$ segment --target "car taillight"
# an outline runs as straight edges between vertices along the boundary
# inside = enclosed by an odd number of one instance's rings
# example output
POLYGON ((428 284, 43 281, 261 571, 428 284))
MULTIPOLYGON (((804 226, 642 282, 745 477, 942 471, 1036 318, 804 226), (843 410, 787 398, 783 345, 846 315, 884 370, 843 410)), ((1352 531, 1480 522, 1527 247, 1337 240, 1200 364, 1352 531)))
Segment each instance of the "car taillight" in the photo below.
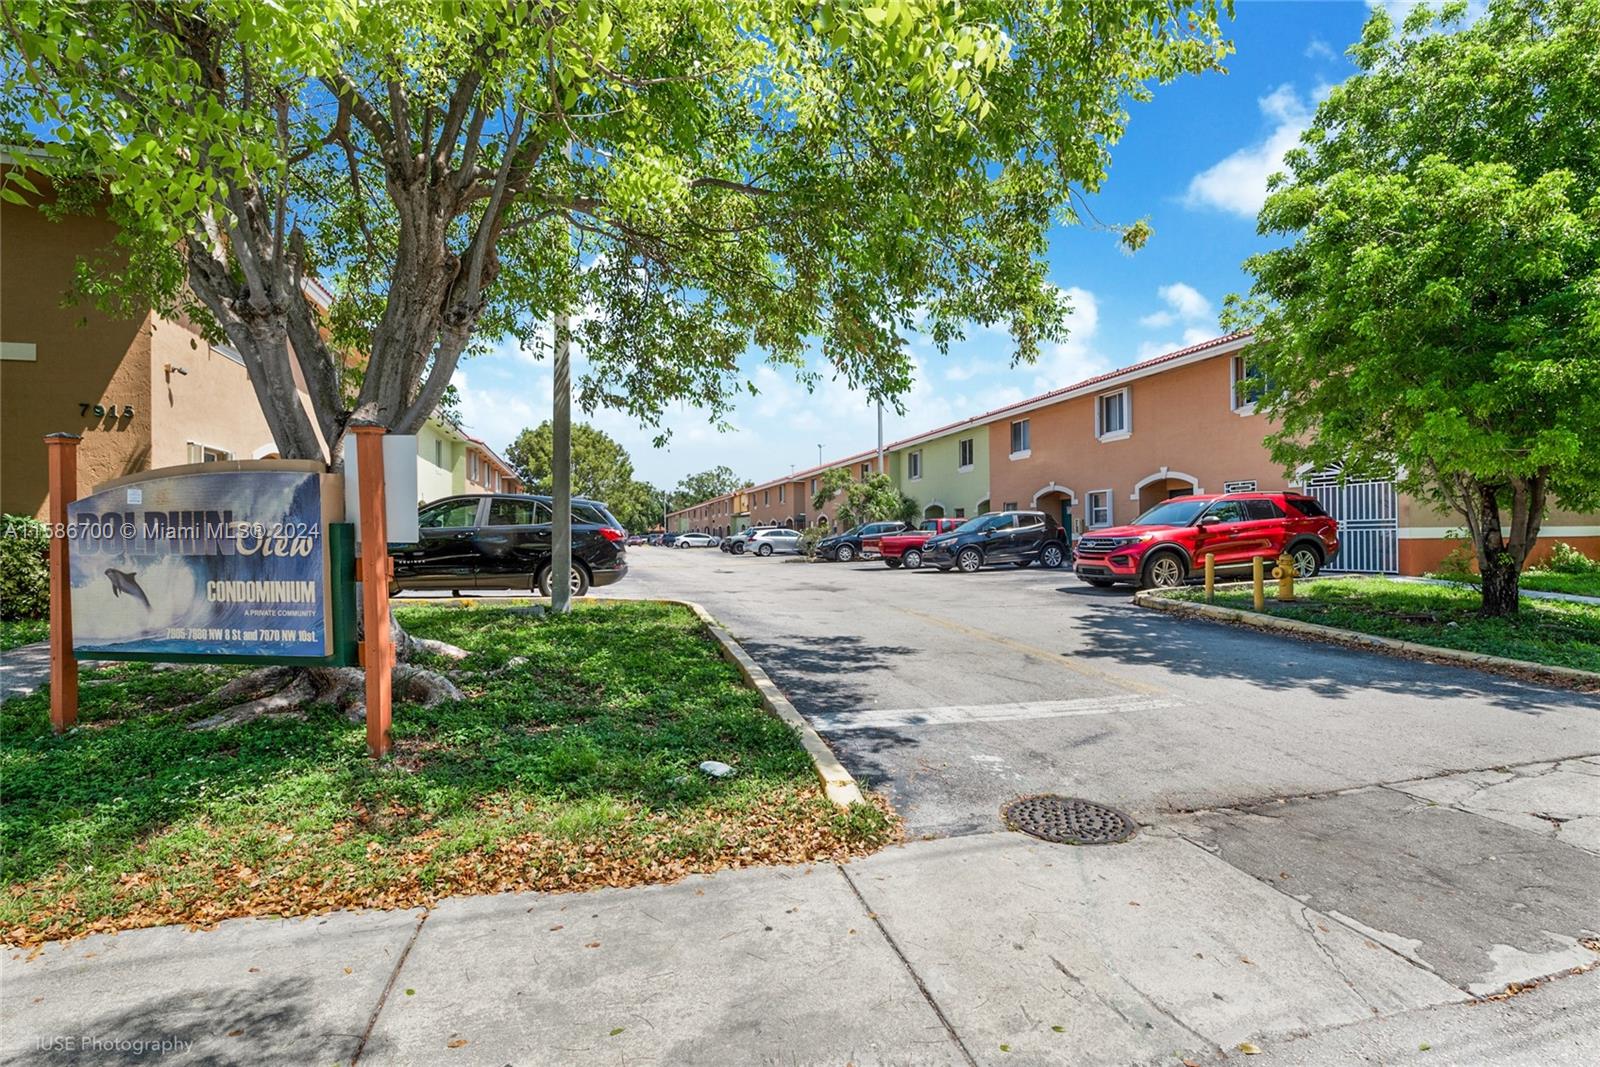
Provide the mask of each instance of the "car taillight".
POLYGON ((609 541, 615 543, 624 541, 626 536, 624 532, 615 528, 605 527, 601 527, 599 530, 600 535, 609 541))

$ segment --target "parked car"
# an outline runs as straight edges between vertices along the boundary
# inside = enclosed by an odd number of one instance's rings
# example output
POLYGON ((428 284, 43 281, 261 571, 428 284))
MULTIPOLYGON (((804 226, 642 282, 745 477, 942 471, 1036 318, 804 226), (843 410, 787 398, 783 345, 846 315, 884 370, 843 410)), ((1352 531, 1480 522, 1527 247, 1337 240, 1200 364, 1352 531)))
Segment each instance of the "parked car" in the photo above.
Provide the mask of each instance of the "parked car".
POLYGON ((1065 532, 1054 518, 1043 511, 1018 511, 987 513, 967 521, 952 531, 929 538, 922 547, 924 563, 936 566, 943 572, 955 568, 972 574, 986 565, 1008 563, 1020 568, 1037 562, 1048 569, 1061 566, 1068 559, 1068 546, 1065 532))
MULTIPOLYGON (((419 541, 392 547, 393 573, 391 596, 403 589, 530 589, 549 596, 552 514, 550 497, 506 494, 477 494, 448 497, 419 509, 419 541)), ((572 593, 583 596, 593 586, 605 586, 619 581, 628 573, 624 529, 601 502, 576 498, 572 502, 572 593)))
POLYGON ((720 543, 720 537, 700 532, 690 532, 677 535, 672 547, 685 549, 690 548, 715 547, 720 543))
POLYGON ((847 563, 863 555, 863 540, 869 538, 875 541, 884 534, 907 529, 907 524, 899 521, 881 521, 860 525, 846 531, 823 538, 817 544, 817 555, 824 559, 847 563))
POLYGON ((1212 553, 1218 573, 1248 572, 1256 555, 1272 560, 1287 551, 1300 577, 1315 576, 1339 551, 1338 526, 1315 499, 1295 492, 1194 495, 1167 500, 1155 506, 1127 525, 1094 530, 1078 539, 1075 573, 1091 585, 1133 584, 1142 588, 1179 586, 1203 570, 1205 554, 1212 553))
POLYGON ((720 548, 733 554, 741 554, 747 549, 750 538, 758 532, 781 528, 773 524, 760 524, 738 532, 724 539, 720 548))
POLYGON ((917 530, 908 530, 882 535, 878 543, 878 553, 889 568, 917 569, 921 566, 923 557, 923 545, 934 536, 950 532, 959 527, 966 520, 957 518, 925 519, 917 530))
POLYGON ((740 551, 749 551, 759 556, 766 557, 776 554, 796 554, 800 552, 801 532, 796 530, 784 528, 768 528, 752 531, 747 543, 740 551))

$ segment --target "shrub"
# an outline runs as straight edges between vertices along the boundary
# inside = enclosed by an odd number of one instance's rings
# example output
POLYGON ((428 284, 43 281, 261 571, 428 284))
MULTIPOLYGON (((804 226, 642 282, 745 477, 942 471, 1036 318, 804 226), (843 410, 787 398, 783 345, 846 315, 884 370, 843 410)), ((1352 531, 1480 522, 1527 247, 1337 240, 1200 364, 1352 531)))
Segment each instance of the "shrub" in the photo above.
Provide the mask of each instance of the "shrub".
POLYGON ((1470 544, 1462 539, 1453 537, 1448 540, 1455 542, 1454 546, 1441 561, 1436 569, 1427 575, 1432 578, 1461 582, 1475 583, 1479 580, 1475 565, 1474 552, 1470 544))
POLYGON ((42 618, 48 614, 49 598, 48 543, 45 525, 32 517, 15 515, 0 516, 0 618, 9 619, 42 618))
POLYGON ((820 524, 809 526, 802 532, 799 543, 800 550, 808 560, 814 560, 816 556, 817 543, 828 533, 826 527, 820 524))
POLYGON ((1578 549, 1565 542, 1556 542, 1543 566, 1547 570, 1567 574, 1587 574, 1600 573, 1600 561, 1590 558, 1578 549))

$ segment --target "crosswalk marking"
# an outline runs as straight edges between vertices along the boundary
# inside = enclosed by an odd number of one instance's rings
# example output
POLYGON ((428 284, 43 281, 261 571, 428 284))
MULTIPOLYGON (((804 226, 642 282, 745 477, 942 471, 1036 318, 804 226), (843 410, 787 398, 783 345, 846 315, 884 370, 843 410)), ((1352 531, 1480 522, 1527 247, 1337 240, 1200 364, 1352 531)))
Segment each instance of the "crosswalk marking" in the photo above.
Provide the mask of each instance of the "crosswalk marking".
POLYGON ((1134 695, 1097 697, 1064 700, 892 709, 870 709, 812 714, 808 716, 819 730, 830 733, 857 730, 976 724, 1150 711, 1179 706, 1183 701, 1134 695))

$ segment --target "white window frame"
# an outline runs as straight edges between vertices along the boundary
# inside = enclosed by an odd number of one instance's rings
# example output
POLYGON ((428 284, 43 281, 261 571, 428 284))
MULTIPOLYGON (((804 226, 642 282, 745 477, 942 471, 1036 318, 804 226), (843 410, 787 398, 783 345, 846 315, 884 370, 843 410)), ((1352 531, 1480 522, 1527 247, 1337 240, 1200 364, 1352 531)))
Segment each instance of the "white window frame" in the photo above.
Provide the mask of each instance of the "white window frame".
POLYGON ((1085 521, 1086 527, 1091 529, 1108 527, 1114 525, 1114 492, 1110 489, 1088 491, 1085 497, 1085 521), (1097 497, 1104 498, 1105 520, 1099 522, 1095 521, 1095 514, 1098 509, 1095 502, 1097 497))
POLYGON ((1255 415, 1257 406, 1255 401, 1241 402, 1239 386, 1246 376, 1239 375, 1241 365, 1247 366, 1246 358, 1243 353, 1236 353, 1229 359, 1229 406, 1234 413, 1242 417, 1255 415))
POLYGON ((914 481, 921 480, 923 476, 923 451, 919 449, 908 453, 908 480, 914 481))
POLYGON ((785 501, 785 492, 786 486, 780 485, 778 488, 778 502, 781 506, 785 501))
POLYGON ((1011 421, 1009 443, 1012 447, 1009 459, 1014 460, 1024 459, 1031 456, 1031 419, 1026 418, 1011 421), (1022 426, 1023 447, 1019 449, 1015 448, 1018 436, 1016 430, 1017 426, 1022 426))
POLYGON ((970 437, 958 440, 958 464, 957 469, 958 473, 964 473, 971 472, 975 465, 975 438, 970 437), (963 463, 963 452, 968 453, 963 463))
POLYGON ((236 455, 230 450, 204 444, 190 440, 187 444, 188 463, 219 462, 233 461, 236 455), (206 459, 207 452, 214 455, 212 459, 206 459))
POLYGON ((1097 395, 1095 399, 1095 431, 1097 439, 1102 442, 1109 442, 1123 440, 1131 436, 1132 428, 1131 389, 1126 387, 1097 395), (1106 400, 1117 396, 1121 396, 1123 424, 1119 430, 1105 431, 1103 423, 1104 404, 1106 400))

